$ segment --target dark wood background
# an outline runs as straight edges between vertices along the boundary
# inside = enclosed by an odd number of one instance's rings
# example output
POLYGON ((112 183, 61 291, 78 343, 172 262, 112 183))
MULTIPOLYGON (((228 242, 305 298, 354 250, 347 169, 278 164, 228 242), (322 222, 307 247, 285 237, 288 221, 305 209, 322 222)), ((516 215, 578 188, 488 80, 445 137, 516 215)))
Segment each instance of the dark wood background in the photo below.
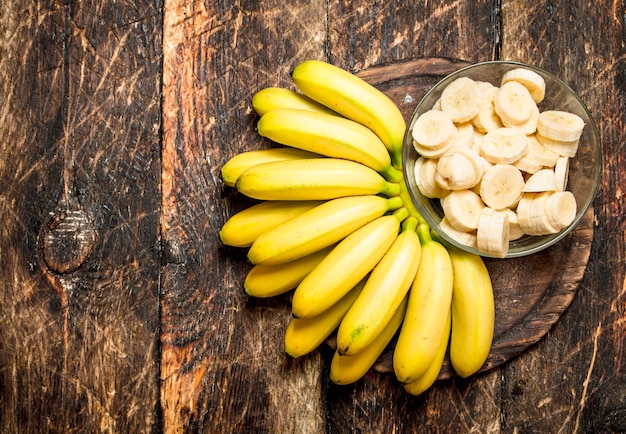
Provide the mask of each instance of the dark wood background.
POLYGON ((623 1, 396 1, 248 0, 209 2, 191 0, 3 1, 0 10, 0 403, 0 433, 144 432, 309 433, 501 432, 510 433, 626 432, 626 324, 624 186, 626 178, 624 155, 626 99, 626 7, 623 1), (255 137, 250 101, 253 92, 268 85, 290 85, 289 70, 306 58, 323 59, 354 72, 424 57, 473 62, 507 58, 536 64, 560 76, 579 92, 598 122, 605 155, 604 178, 595 203, 594 236, 586 272, 568 309, 540 341, 502 366, 472 378, 441 381, 421 397, 409 397, 390 375, 373 371, 353 386, 337 387, 328 381, 329 352, 326 348, 294 361, 282 352, 282 331, 290 315, 286 298, 255 300, 246 297, 241 286, 248 267, 243 250, 222 247, 216 232, 228 216, 250 204, 221 184, 220 168, 227 159, 241 151, 269 145, 255 137))

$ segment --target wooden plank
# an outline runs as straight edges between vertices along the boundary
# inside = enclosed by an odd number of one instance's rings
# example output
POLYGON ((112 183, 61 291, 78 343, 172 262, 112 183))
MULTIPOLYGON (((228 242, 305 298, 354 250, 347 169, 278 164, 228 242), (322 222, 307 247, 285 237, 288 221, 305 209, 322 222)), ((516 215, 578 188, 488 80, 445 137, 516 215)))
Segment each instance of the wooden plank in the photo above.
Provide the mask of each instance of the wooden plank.
MULTIPOLYGON (((434 65, 427 63, 430 58, 460 59, 474 62, 492 59, 497 48, 493 19, 495 12, 493 3, 464 1, 444 4, 433 2, 376 3, 361 1, 332 2, 329 17, 329 60, 368 79, 374 79, 367 72, 372 66, 385 65, 395 73, 413 58, 424 58, 424 69, 437 73, 454 71, 455 66, 436 60, 434 65)), ((384 432, 388 433, 411 432, 497 432, 500 419, 500 377, 493 372, 472 380, 440 382, 421 397, 410 397, 392 375, 371 372, 357 384, 344 387, 330 386, 327 396, 329 432, 384 432)), ((410 88, 401 82, 391 82, 387 90, 408 117, 421 97, 439 79, 436 75, 415 88, 410 88)))
POLYGON ((498 48, 497 20, 497 8, 493 2, 485 1, 429 2, 370 2, 342 0, 330 3, 328 60, 337 65, 354 72, 366 69, 372 66, 394 63, 404 60, 420 58, 447 58, 473 62, 494 59, 498 48))
POLYGON ((1 432, 148 432, 159 428, 158 391, 158 286, 160 258, 158 244, 160 198, 159 107, 160 64, 159 9, 153 3, 140 0, 136 2, 64 2, 4 1, 0 21, 0 209, 4 217, 0 223, 0 392, 1 432))
POLYGON ((231 189, 223 186, 219 170, 228 159, 239 152, 269 145, 259 140, 254 129, 256 120, 250 105, 253 92, 270 85, 288 85, 290 71, 297 62, 323 53, 325 36, 325 2, 246 2, 240 5, 173 0, 165 2, 164 19, 163 136, 163 233, 164 251, 162 319, 161 401, 166 432, 322 432, 325 423, 319 356, 300 361, 289 360, 282 349, 283 331, 289 317, 289 309, 284 299, 261 301, 248 299, 243 290, 243 280, 249 268, 243 249, 228 249, 221 245, 218 232, 227 217, 251 203, 231 189))
POLYGON ((576 90, 592 112, 599 127, 604 150, 605 168, 601 189, 595 203, 595 228, 591 256, 585 277, 572 304, 551 332, 536 347, 505 367, 502 373, 505 386, 503 390, 503 429, 508 432, 624 432, 626 418, 624 368, 625 305, 624 278, 624 225, 620 210, 622 199, 621 186, 624 182, 624 158, 620 150, 624 139, 625 88, 623 79, 624 63, 624 5, 607 2, 558 3, 538 2, 529 10, 527 2, 505 0, 502 4, 502 57, 538 64, 561 77, 576 90), (559 7, 559 13, 551 13, 554 6, 559 7))

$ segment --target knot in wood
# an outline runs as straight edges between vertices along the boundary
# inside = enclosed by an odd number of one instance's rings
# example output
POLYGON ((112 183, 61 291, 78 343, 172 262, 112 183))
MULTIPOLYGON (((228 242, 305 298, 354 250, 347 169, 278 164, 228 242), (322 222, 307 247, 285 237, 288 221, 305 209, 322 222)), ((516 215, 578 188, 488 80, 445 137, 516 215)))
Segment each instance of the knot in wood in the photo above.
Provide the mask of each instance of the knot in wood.
POLYGON ((51 271, 60 274, 66 274, 75 271, 82 266, 93 249, 96 242, 97 236, 92 220, 84 210, 64 210, 56 212, 42 231, 41 241, 43 258, 46 265, 51 271))

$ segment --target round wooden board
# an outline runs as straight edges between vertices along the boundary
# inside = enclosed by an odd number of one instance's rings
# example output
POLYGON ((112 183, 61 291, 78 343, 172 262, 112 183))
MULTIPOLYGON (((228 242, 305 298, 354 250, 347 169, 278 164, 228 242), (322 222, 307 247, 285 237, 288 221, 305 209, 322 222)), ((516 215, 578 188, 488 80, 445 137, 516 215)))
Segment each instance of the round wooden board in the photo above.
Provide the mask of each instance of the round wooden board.
MULTIPOLYGON (((589 256, 593 234, 593 209, 591 208, 575 229, 564 239, 555 245, 539 253, 525 257, 505 260, 484 259, 492 277, 495 301, 495 325, 493 345, 487 361, 480 372, 489 370, 520 354, 543 337, 567 308, 575 295, 578 285, 584 274, 589 256)), ((442 78, 469 63, 438 58, 408 61, 361 71, 357 75, 383 91, 395 101, 408 121, 417 104, 427 91, 442 78)), ((382 355, 373 369, 385 373, 392 373, 392 352, 388 351, 382 355)), ((447 358, 438 379, 451 378, 454 374, 447 358)))

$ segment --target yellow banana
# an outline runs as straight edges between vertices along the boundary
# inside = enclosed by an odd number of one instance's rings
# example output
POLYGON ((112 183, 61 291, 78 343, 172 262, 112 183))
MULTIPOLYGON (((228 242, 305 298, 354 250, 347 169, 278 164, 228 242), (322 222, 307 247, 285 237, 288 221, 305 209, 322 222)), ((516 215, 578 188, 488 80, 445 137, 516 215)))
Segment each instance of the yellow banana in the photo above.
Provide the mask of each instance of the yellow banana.
POLYGON ((237 181, 236 186, 239 192, 253 198, 263 200, 327 200, 345 196, 381 194, 387 196, 397 196, 400 192, 399 184, 385 180, 378 172, 357 162, 335 158, 315 158, 272 162, 256 165, 243 172, 237 181))
POLYGON ((410 394, 417 396, 429 389, 436 381, 442 368, 448 346, 449 338, 450 340, 451 318, 450 312, 448 312, 445 329, 438 349, 435 357, 432 363, 425 373, 415 381, 404 385, 405 390, 410 394))
POLYGON ((486 361, 491 347, 494 330, 495 311, 493 289, 491 279, 483 260, 480 256, 466 252, 452 246, 448 246, 454 274, 451 310, 452 314, 452 329, 450 343, 450 360, 455 371, 462 377, 468 377, 478 371, 486 361))
POLYGON ((329 253, 333 246, 325 248, 306 256, 287 263, 272 265, 259 264, 252 267, 248 273, 244 281, 244 290, 248 295, 259 298, 264 298, 276 296, 295 288, 313 268, 319 264, 325 256, 329 253))
POLYGON ((291 219, 323 203, 322 201, 264 201, 238 212, 229 218, 224 224, 220 230, 219 235, 223 244, 236 247, 249 247, 262 234, 291 219))
POLYGON ((402 231, 372 272, 363 290, 340 324, 337 334, 337 348, 340 354, 347 355, 354 355, 368 347, 384 328, 389 321, 408 292, 415 277, 420 262, 421 248, 420 242, 416 231, 417 219, 410 217, 402 223, 402 231))
POLYGON ((288 147, 278 147, 276 148, 248 151, 237 154, 228 160, 221 169, 221 173, 224 184, 230 187, 234 187, 239 176, 247 169, 258 164, 270 162, 309 158, 307 159, 323 157, 321 155, 299 149, 288 147))
POLYGON ((279 109, 268 112, 258 120, 257 129, 259 134, 281 144, 331 157, 355 161, 369 167, 382 174, 388 179, 394 181, 401 175, 400 171, 392 167, 389 153, 377 135, 362 125, 349 119, 312 111, 292 109, 279 109))
POLYGON ((382 92, 362 79, 347 71, 323 61, 315 60, 306 60, 295 67, 292 73, 292 79, 300 91, 312 99, 317 101, 349 119, 353 120, 369 128, 377 134, 387 148, 396 167, 401 167, 401 160, 402 148, 406 125, 403 115, 392 100, 382 92))
POLYGON ((398 380, 404 383, 410 383, 424 375, 433 362, 445 331, 446 320, 451 304, 453 281, 452 265, 449 254, 444 246, 431 238, 429 225, 420 224, 417 230, 421 243, 422 249, 420 262, 415 279, 409 292, 409 299, 405 317, 394 352, 393 363, 394 371, 398 380))
POLYGON ((336 350, 331 361, 330 372, 330 378, 335 384, 342 385, 351 384, 362 378, 373 365, 385 349, 400 327, 404 316, 407 303, 407 297, 405 297, 391 319, 381 333, 362 351, 352 356, 342 355, 336 350))
POLYGON ((389 248, 398 235, 401 220, 405 218, 409 212, 402 208, 396 213, 377 218, 356 230, 340 242, 304 279, 298 286, 294 292, 292 302, 292 314, 296 317, 310 317, 318 315, 338 301, 351 288, 373 269, 389 248))
POLYGON ((333 115, 338 115, 337 113, 302 94, 293 90, 279 87, 267 87, 256 92, 252 98, 252 106, 256 113, 261 116, 270 111, 278 109, 287 108, 299 109, 315 111, 333 115))
POLYGON ((362 226, 391 210, 402 207, 402 199, 395 197, 387 199, 379 196, 366 195, 344 197, 327 201, 259 236, 250 247, 248 251, 248 259, 254 264, 264 263, 273 264, 288 262, 302 257, 338 242, 362 226))
POLYGON ((363 288, 365 279, 363 279, 336 303, 325 311, 314 317, 308 318, 291 318, 286 330, 284 339, 285 343, 285 352, 292 357, 297 358, 309 353, 317 348, 337 327, 347 311, 363 288))

